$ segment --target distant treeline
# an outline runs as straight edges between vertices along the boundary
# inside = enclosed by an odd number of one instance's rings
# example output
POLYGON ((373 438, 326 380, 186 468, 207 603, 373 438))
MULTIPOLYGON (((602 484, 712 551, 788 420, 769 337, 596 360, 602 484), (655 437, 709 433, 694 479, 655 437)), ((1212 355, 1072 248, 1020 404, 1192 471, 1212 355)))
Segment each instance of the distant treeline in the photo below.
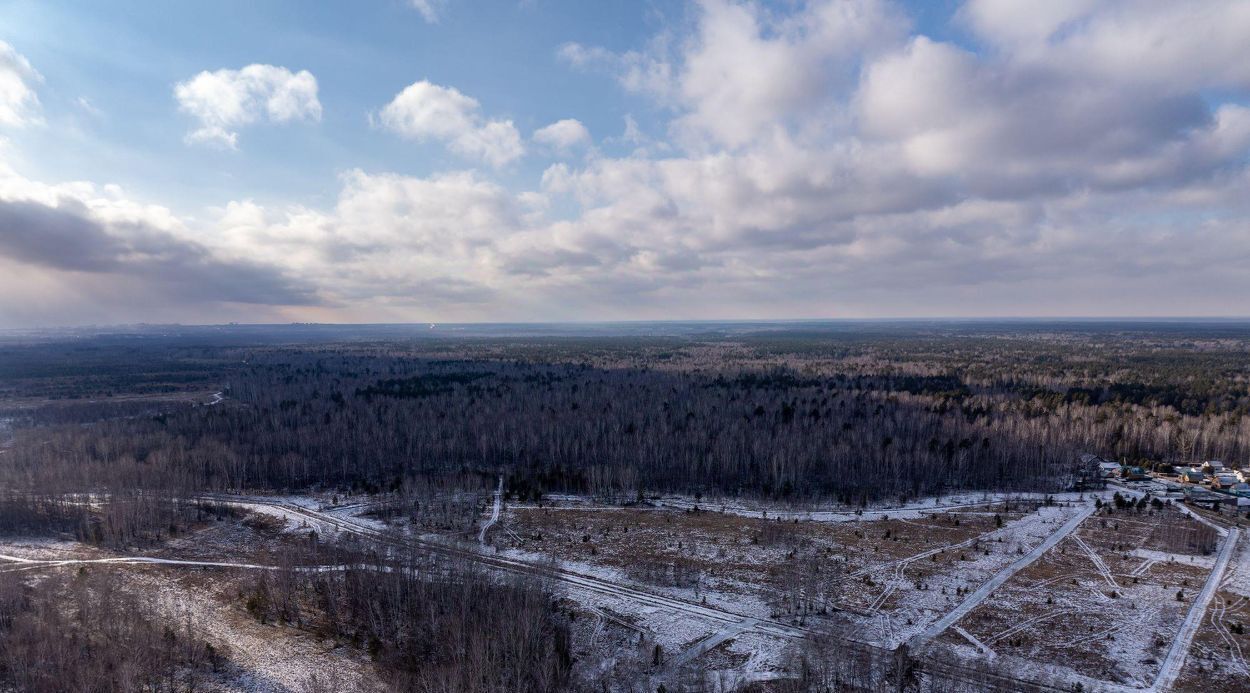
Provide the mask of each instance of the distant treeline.
POLYGON ((888 390, 888 379, 808 378, 783 369, 731 379, 695 373, 502 362, 393 361, 382 372, 405 370, 403 377, 378 377, 378 363, 342 356, 307 368, 279 362, 253 368, 232 387, 228 405, 174 410, 159 416, 108 420, 89 426, 42 430, 56 435, 56 447, 17 446, 8 466, 43 475, 54 473, 89 486, 128 479, 130 484, 179 488, 259 488, 347 487, 371 491, 397 489, 409 478, 466 472, 508 473, 510 490, 529 497, 548 490, 633 495, 664 491, 797 497, 832 496, 850 502, 971 488, 1017 489, 1058 488, 1078 449, 1066 430, 974 398, 888 390))
MULTIPOLYGON (((218 372, 205 390, 226 392, 226 401, 211 408, 174 400, 29 404, 12 423, 14 441, 0 460, 0 479, 11 489, 301 489, 313 486, 371 491, 417 488, 432 479, 479 479, 482 488, 504 473, 509 491, 528 498, 551 490, 631 496, 668 492, 835 499, 851 503, 968 490, 1055 490, 1071 485, 1081 451, 1132 461, 1213 458, 1241 463, 1250 451, 1250 339, 1098 334, 1094 335, 1022 333, 965 336, 747 337, 734 341, 569 339, 426 343, 378 343, 166 349, 152 359, 154 374, 218 372)), ((18 388, 25 393, 50 389, 40 378, 55 379, 57 391, 68 391, 79 370, 60 376, 50 364, 35 363, 18 388)), ((142 357, 129 345, 124 351, 89 351, 93 364, 142 357)), ((116 368, 122 383, 144 380, 142 370, 129 361, 116 368)))

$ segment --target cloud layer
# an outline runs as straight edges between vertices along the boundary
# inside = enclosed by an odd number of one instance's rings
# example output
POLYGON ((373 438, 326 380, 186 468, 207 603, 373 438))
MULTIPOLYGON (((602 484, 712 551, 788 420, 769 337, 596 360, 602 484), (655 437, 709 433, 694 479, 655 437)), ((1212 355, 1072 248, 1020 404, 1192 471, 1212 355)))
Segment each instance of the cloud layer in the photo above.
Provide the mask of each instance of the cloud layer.
POLYGON ((591 141, 590 133, 582 123, 575 119, 562 119, 535 131, 532 136, 533 141, 547 146, 560 153, 566 153, 580 146, 588 145, 591 141))
MULTIPOLYGON (((613 81, 664 121, 646 133, 626 119, 627 154, 607 155, 575 114, 534 130, 527 145, 513 121, 485 114, 480 102, 453 87, 418 80, 371 116, 380 133, 443 146, 459 157, 455 169, 424 176, 354 169, 342 173, 333 202, 317 207, 232 200, 190 220, 90 188, 41 186, 12 173, 0 182, 0 262, 73 287, 108 276, 165 288, 177 303, 263 303, 292 318, 339 320, 490 320, 927 315, 1244 315, 1250 275, 1250 69, 1243 38, 1250 35, 1250 4, 1239 2, 969 0, 955 15, 957 42, 919 35, 903 8, 876 0, 814 0, 781 6, 703 0, 689 20, 626 52, 573 43, 554 48, 565 65, 613 81), (501 182, 525 156, 559 156, 535 181, 501 182)), ((234 144, 238 128, 252 122, 318 118, 315 78, 268 65, 201 74, 178 87, 179 104, 201 122, 192 138, 234 144)))
POLYGON ((446 4, 446 0, 409 0, 409 5, 420 13, 424 20, 428 23, 434 24, 438 22, 446 4))
POLYGON ((7 297, 0 305, 0 323, 39 321, 34 324, 149 320, 151 315, 171 316, 231 304, 254 306, 312 306, 321 302, 314 288, 276 266, 245 258, 226 258, 194 239, 193 232, 165 208, 136 204, 113 185, 101 190, 89 184, 50 186, 30 181, 0 165, 0 269, 0 287, 7 297))

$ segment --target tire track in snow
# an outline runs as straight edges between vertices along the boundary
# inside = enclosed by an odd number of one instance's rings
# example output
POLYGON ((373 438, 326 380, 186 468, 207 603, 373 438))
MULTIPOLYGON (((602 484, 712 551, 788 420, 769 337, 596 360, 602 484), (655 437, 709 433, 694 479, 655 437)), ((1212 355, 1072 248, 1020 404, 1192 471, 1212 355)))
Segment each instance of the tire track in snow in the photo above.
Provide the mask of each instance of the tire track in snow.
POLYGON ((1157 561, 1153 559, 1147 558, 1135 569, 1130 573, 1130 577, 1138 578, 1144 576, 1157 561))
POLYGON ((271 571, 290 570, 296 572, 325 572, 346 570, 350 568, 371 568, 365 564, 341 564, 306 566, 285 566, 219 561, 206 561, 175 559, 141 556, 126 556, 92 559, 56 559, 36 560, 0 555, 0 560, 9 561, 12 565, 0 568, 0 572, 10 572, 77 565, 157 565, 206 568, 222 568, 271 571))
POLYGON ((1009 565, 993 577, 951 611, 920 633, 910 639, 908 645, 914 648, 932 639, 963 618, 1014 575, 1030 565, 1065 538, 1073 533, 1078 526, 1094 512, 1095 508, 1092 503, 1086 505, 1057 530, 1021 558, 1009 565))
POLYGON ((878 572, 899 565, 905 566, 951 550, 966 548, 975 544, 980 541, 990 542, 996 535, 1013 533, 1019 524, 1037 520, 1030 513, 1008 523, 1003 526, 962 541, 933 548, 911 556, 865 567, 852 572, 846 575, 847 580, 878 572))
POLYGON ((888 599, 901 585, 904 579, 903 572, 906 564, 900 563, 895 566, 893 572, 893 576, 890 580, 884 587, 882 591, 868 608, 867 613, 871 614, 878 613, 888 599))
POLYGON ((1077 533, 1073 533, 1071 537, 1074 542, 1081 548, 1094 565, 1097 570, 1110 586, 1116 589, 1120 588, 1113 575, 1110 569, 1102 559, 1077 533))
POLYGON ((1070 614, 1081 612, 1076 609, 1061 609, 1052 612, 1043 614, 1026 620, 991 636, 984 640, 985 645, 992 645, 1019 632, 1026 630, 1037 623, 1045 620, 1049 620, 1070 614))
POLYGON ((494 494, 494 498, 492 512, 490 519, 483 525, 479 533, 478 540, 480 544, 485 544, 485 537, 487 532, 492 526, 496 524, 500 516, 502 501, 503 477, 500 475, 498 487, 494 494))
POLYGON ((1214 567, 1197 599, 1193 603, 1180 630, 1175 638, 1151 690, 1157 692, 1169 690, 1180 675, 1194 637, 1202 621, 1207 608, 1218 586, 1221 582, 1230 557, 1239 537, 1240 529, 1229 529, 1214 567))
POLYGON ((1209 621, 1223 642, 1228 646, 1229 654, 1238 668, 1246 675, 1250 675, 1250 671, 1240 646, 1235 639, 1228 633, 1224 619, 1229 610, 1240 608, 1246 600, 1240 597, 1232 603, 1217 595, 1214 607, 1210 610, 1209 621))
POLYGON ((670 668, 679 668, 735 637, 754 628, 756 620, 752 618, 746 618, 739 622, 727 625, 702 639, 680 654, 670 663, 670 668))

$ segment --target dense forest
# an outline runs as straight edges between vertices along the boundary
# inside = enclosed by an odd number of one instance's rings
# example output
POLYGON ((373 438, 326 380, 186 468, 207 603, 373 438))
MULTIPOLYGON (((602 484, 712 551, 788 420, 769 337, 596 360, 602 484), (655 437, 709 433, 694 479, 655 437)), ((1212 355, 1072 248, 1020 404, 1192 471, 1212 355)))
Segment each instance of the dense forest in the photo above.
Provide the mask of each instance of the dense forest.
POLYGON ((1164 326, 1152 332, 1083 331, 900 331, 898 327, 822 333, 756 333, 675 337, 569 337, 428 339, 239 345, 181 339, 6 347, 8 443, 0 470, 6 495, 152 489, 174 491, 322 488, 374 492, 415 488, 447 478, 489 480, 504 473, 508 492, 527 497, 558 490, 630 498, 656 493, 759 496, 780 499, 831 499, 850 504, 971 489, 1054 490, 1071 485, 1081 451, 1134 462, 1183 462, 1211 458, 1241 461, 1250 449, 1250 336, 1228 328, 1183 332, 1164 326), (96 371, 55 368, 85 350, 96 371), (215 390, 221 402, 204 407, 215 390))

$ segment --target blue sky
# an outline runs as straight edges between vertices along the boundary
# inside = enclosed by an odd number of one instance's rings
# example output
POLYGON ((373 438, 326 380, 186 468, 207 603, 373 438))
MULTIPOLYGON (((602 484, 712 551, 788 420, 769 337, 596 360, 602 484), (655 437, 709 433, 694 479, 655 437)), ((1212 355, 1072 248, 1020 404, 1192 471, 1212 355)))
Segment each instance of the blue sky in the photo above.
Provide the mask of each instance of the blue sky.
MULTIPOLYGON (((678 2, 643 11, 636 2, 477 2, 445 7, 434 24, 401 0, 353 3, 266 2, 168 3, 136 2, 6 2, 0 10, 1 38, 17 46, 44 76, 44 117, 82 131, 68 139, 60 129, 46 129, 16 143, 32 173, 46 179, 112 180, 136 191, 193 208, 214 192, 224 201, 241 196, 319 201, 334 197, 339 171, 357 167, 423 175, 458 164, 439 147, 416 144, 396 148, 394 140, 368 124, 367 114, 384 106, 400 89, 419 79, 453 85, 528 132, 565 117, 576 117, 601 136, 621 134, 626 112, 654 126, 654 109, 604 81, 559 64, 556 48, 571 40, 623 50, 640 46, 667 16, 680 20, 689 10, 678 2), (317 126, 260 128, 236 153, 185 147, 182 141, 190 119, 180 114, 171 93, 175 84, 200 71, 257 63, 279 65, 315 73, 325 114, 317 126), (101 114, 93 116, 78 104, 85 97, 101 114)), ((541 174, 543 162, 534 159, 504 173, 518 182, 541 174)))
POLYGON ((1250 9, 1239 1, 977 0, 907 3, 872 0, 602 2, 426 0, 362 0, 358 2, 0 2, 0 327, 91 322, 265 320, 402 321, 1051 315, 1245 315, 1250 249, 1250 54, 1250 9))

